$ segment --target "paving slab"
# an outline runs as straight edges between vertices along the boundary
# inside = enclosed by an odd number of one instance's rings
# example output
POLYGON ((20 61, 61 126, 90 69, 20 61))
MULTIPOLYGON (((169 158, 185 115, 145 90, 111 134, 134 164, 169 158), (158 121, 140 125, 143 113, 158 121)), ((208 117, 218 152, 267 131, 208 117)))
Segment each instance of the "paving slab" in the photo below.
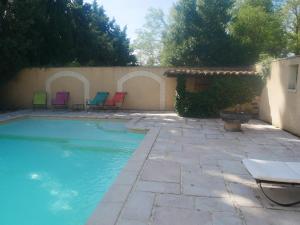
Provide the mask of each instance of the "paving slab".
POLYGON ((148 223, 146 222, 137 221, 133 220, 121 219, 122 220, 118 221, 116 225, 148 225, 148 223))
POLYGON ((260 198, 261 198, 257 185, 255 184, 243 183, 245 184, 237 183, 229 183, 229 188, 231 191, 231 196, 233 200, 236 204, 240 206, 257 207, 263 207, 260 198))
POLYGON ((193 210, 175 208, 165 207, 156 207, 154 212, 153 221, 153 225, 213 225, 212 221, 212 217, 210 213, 206 212, 200 212, 193 210))
POLYGON ((158 193, 175 194, 180 194, 180 184, 178 183, 159 182, 149 181, 143 181, 141 180, 137 182, 135 189, 138 191, 150 192, 154 193, 158 193))
POLYGON ((194 207, 195 197, 182 195, 181 195, 162 194, 161 194, 157 196, 156 199, 155 205, 158 206, 162 206, 178 208, 189 209, 193 209, 194 207))
POLYGON ((219 164, 223 172, 226 173, 236 174, 247 175, 248 173, 241 161, 225 160, 219 160, 219 164))
POLYGON ((223 178, 218 176, 213 176, 196 173, 190 173, 182 172, 182 193, 186 195, 202 196, 209 197, 226 197, 228 196, 228 192, 223 178))
POLYGON ((155 194, 151 193, 143 192, 133 192, 130 196, 121 214, 121 218, 123 219, 147 222, 150 218, 154 201, 155 194))
POLYGON ((116 222, 118 218, 120 212, 122 208, 122 203, 109 203, 107 202, 103 204, 101 203, 100 203, 93 214, 92 215, 87 222, 86 225, 114 225, 116 222))
POLYGON ((230 198, 221 198, 203 197, 196 197, 195 200, 195 207, 197 210, 211 212, 220 212, 235 213, 235 210, 232 199, 230 198))
POLYGON ((145 165, 141 176, 141 179, 146 181, 150 181, 167 182, 180 183, 180 167, 178 163, 170 162, 171 161, 155 160, 148 160, 145 165))
POLYGON ((245 207, 241 207, 241 211, 245 219, 246 224, 249 225, 256 225, 260 224, 267 225, 298 225, 300 220, 300 213, 298 212, 292 212, 281 210, 272 210, 261 208, 245 207))
POLYGON ((212 216, 213 225, 244 225, 243 221, 242 220, 238 215, 234 213, 222 212, 216 212, 218 213, 213 213, 212 216))

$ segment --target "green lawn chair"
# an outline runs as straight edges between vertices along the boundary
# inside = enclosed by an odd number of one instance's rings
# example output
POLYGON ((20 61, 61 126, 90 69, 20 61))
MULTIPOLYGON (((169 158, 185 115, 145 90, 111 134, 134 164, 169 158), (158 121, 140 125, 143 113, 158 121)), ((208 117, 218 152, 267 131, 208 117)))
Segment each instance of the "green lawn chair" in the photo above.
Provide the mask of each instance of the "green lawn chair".
POLYGON ((87 101, 86 105, 88 106, 88 110, 89 109, 101 108, 104 104, 109 94, 108 92, 98 92, 94 98, 87 101))
POLYGON ((38 91, 34 93, 33 100, 33 108, 47 108, 47 93, 43 91, 38 91))

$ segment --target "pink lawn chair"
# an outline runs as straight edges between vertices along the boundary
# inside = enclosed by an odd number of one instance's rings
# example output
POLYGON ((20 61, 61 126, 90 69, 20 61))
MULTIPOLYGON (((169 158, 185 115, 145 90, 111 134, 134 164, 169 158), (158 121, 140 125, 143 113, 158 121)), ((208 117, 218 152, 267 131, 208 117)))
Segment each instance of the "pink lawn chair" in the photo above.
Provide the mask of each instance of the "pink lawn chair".
POLYGON ((113 98, 107 100, 105 103, 104 107, 107 108, 117 109, 121 107, 124 101, 125 97, 127 93, 125 92, 116 92, 114 96, 113 97, 113 98))
POLYGON ((70 92, 57 92, 56 95, 55 99, 52 100, 52 106, 55 108, 63 108, 67 107, 69 99, 70 94, 68 93, 70 92))

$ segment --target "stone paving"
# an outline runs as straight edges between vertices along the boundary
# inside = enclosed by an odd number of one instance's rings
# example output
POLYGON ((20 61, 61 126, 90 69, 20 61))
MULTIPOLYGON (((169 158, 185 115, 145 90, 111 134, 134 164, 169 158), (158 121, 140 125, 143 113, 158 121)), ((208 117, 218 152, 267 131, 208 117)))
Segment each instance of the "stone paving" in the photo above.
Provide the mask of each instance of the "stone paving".
MULTIPOLYGON (((160 127, 159 134, 149 154, 137 181, 126 202, 116 224, 121 225, 248 225, 300 225, 300 207, 284 208, 273 205, 262 196, 255 182, 242 165, 241 160, 245 158, 250 158, 285 161, 300 161, 300 139, 284 131, 275 128, 260 121, 252 121, 243 127, 243 133, 230 133, 224 131, 222 121, 215 119, 184 119, 174 116, 148 116, 142 118, 136 125, 140 127, 160 127)), ((289 201, 290 190, 272 190, 275 196, 280 197, 286 196, 285 200, 289 201)), ((292 199, 300 198, 300 192, 295 192, 292 199)))
MULTIPOLYGON (((270 203, 260 192, 255 182, 242 165, 241 160, 245 158, 300 162, 300 139, 286 132, 257 120, 250 121, 248 125, 243 125, 243 133, 230 133, 224 131, 222 121, 218 119, 186 119, 178 117, 174 114, 142 113, 93 113, 89 116, 135 118, 132 125, 137 129, 156 129, 157 133, 150 146, 150 151, 145 153, 145 161, 139 159, 143 157, 137 152, 130 161, 129 165, 121 173, 121 178, 111 188, 97 209, 101 213, 97 215, 98 223, 89 223, 95 225, 247 225, 300 225, 300 207, 283 208, 270 203)), ((277 197, 288 201, 292 199, 300 199, 300 192, 296 190, 284 189, 270 187, 269 192, 277 197)), ((70 114, 66 115, 84 116, 86 113, 70 114)))

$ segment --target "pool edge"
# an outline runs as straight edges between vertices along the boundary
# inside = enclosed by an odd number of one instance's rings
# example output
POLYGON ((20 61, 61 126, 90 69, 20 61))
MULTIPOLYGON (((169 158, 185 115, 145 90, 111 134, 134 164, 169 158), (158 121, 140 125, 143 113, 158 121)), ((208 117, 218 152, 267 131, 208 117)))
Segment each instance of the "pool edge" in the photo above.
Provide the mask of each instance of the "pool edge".
POLYGON ((85 225, 98 225, 103 224, 108 225, 112 225, 116 223, 127 200, 130 194, 134 189, 137 180, 141 173, 147 158, 151 150, 153 145, 159 134, 161 128, 151 128, 146 135, 144 139, 129 160, 126 166, 123 168, 113 184, 105 194, 103 198, 97 206, 85 225))

